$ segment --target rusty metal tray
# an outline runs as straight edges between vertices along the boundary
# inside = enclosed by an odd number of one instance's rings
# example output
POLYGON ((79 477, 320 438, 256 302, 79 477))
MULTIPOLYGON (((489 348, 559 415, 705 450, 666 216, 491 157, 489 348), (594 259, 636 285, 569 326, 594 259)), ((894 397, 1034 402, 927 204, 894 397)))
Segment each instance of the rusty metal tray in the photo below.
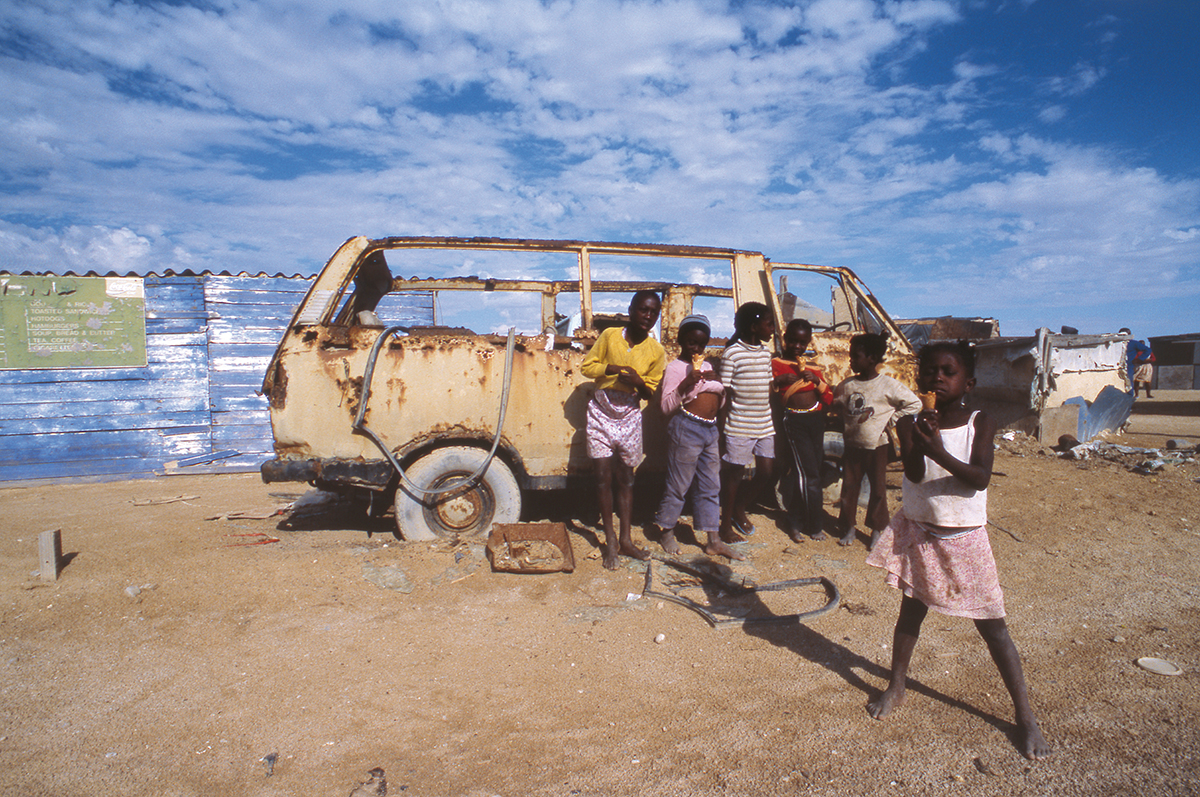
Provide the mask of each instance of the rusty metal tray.
POLYGON ((494 570, 508 572, 529 573, 572 572, 576 566, 567 527, 562 523, 513 523, 493 525, 487 543, 487 551, 494 570))

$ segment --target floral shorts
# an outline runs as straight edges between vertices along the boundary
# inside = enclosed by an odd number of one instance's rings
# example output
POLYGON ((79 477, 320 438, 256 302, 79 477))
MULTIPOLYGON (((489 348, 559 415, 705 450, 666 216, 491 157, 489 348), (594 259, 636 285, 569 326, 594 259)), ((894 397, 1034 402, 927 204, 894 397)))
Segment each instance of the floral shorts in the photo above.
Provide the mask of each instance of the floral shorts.
POLYGON ((640 464, 643 458, 643 444, 642 417, 637 394, 610 388, 596 391, 588 405, 587 412, 587 446, 589 458, 604 459, 617 454, 625 464, 632 468, 640 464))

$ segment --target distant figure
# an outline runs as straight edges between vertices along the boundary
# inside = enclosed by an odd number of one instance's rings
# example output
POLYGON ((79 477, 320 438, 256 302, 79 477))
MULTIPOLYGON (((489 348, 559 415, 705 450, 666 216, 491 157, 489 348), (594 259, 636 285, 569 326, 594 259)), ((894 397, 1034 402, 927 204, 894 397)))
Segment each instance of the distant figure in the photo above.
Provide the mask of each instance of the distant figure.
MULTIPOLYGON (((1127 367, 1128 375, 1135 400, 1138 395, 1140 385, 1144 385, 1147 399, 1152 398, 1150 390, 1153 377, 1153 365, 1155 357, 1151 348, 1146 342, 1135 340, 1131 337, 1127 344, 1127 367)), ((1122 328, 1118 334, 1132 335, 1131 331, 1127 328, 1122 328)))
POLYGON ((720 458, 717 416, 724 399, 724 390, 705 354, 710 338, 710 324, 704 315, 691 315, 681 321, 677 336, 680 352, 678 358, 667 364, 663 378, 660 405, 667 422, 667 470, 666 487, 653 523, 660 531, 659 538, 664 551, 671 556, 682 553, 674 532, 689 491, 692 496, 694 533, 707 535, 705 554, 739 560, 745 558, 720 540, 720 458))
POLYGON ((974 353, 969 344, 938 341, 921 348, 918 365, 921 390, 935 394, 935 407, 901 419, 898 425, 904 467, 903 504, 882 534, 866 563, 886 570, 886 582, 903 593, 893 638, 892 667, 888 688, 867 707, 871 716, 881 720, 904 701, 908 669, 927 610, 973 619, 1013 701, 1018 731, 1018 749, 1029 759, 1043 758, 1051 752, 1031 709, 1020 658, 1006 626, 1004 600, 987 532, 987 491, 993 467, 995 422, 981 411, 971 411, 964 405, 963 396, 974 387, 974 353))
POLYGON ((844 436, 843 475, 838 524, 840 545, 849 546, 856 538, 855 525, 861 484, 865 473, 871 489, 865 520, 872 533, 869 547, 873 547, 880 532, 889 522, 886 488, 886 471, 889 447, 886 432, 894 416, 914 416, 921 408, 921 402, 915 393, 897 380, 878 372, 887 354, 887 335, 866 333, 852 336, 850 346, 850 365, 854 375, 842 381, 834 391, 834 404, 844 419, 844 436))
POLYGON ((643 432, 640 400, 651 400, 662 379, 666 363, 665 349, 649 334, 659 319, 661 301, 657 293, 645 289, 634 294, 629 307, 629 321, 625 326, 611 327, 603 331, 582 362, 581 369, 584 376, 596 380, 596 389, 588 406, 586 431, 588 454, 595 464, 601 519, 605 535, 603 566, 610 570, 617 569, 621 554, 641 560, 649 559, 649 553, 632 542, 631 525, 634 470, 643 458, 643 432), (614 476, 620 529, 619 542, 612 523, 614 476))

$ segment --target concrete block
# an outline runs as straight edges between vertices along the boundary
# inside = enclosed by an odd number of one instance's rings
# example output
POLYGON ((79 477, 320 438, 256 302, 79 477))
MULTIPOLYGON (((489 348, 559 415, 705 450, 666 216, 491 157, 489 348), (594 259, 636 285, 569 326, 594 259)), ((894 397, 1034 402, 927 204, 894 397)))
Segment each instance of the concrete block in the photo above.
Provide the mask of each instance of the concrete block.
POLYGON ((1076 404, 1065 404, 1043 411, 1041 416, 1037 435, 1038 441, 1048 445, 1055 445, 1063 434, 1079 438, 1082 434, 1080 427, 1080 406, 1076 404))

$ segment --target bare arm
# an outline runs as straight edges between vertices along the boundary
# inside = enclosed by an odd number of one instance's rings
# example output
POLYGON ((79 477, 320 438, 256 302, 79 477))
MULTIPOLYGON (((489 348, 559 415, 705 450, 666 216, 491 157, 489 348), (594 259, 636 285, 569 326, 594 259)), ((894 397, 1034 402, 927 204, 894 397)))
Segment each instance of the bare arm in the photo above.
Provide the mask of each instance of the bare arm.
POLYGON ((627 366, 618 366, 609 364, 606 370, 607 375, 617 375, 618 382, 633 387, 641 399, 649 401, 654 397, 654 390, 645 382, 643 378, 634 368, 627 366))
POLYGON ((894 398, 893 404, 896 408, 898 414, 902 416, 916 415, 921 411, 922 405, 918 396, 911 390, 901 384, 897 384, 897 394, 894 398))
POLYGON ((918 450, 914 437, 915 433, 915 416, 904 416, 898 420, 896 430, 900 441, 901 451, 901 458, 904 468, 905 477, 911 482, 918 483, 924 478, 925 471, 924 454, 918 450))
MULTIPOLYGON (((910 425, 914 451, 918 451, 975 490, 985 490, 989 484, 994 460, 994 446, 995 422, 982 411, 975 418, 975 435, 969 462, 962 462, 946 451, 942 444, 936 412, 922 411, 910 425)), ((905 470, 910 480, 917 481, 909 473, 909 460, 905 458, 905 470)), ((920 476, 924 475, 923 460, 920 466, 920 476)))

